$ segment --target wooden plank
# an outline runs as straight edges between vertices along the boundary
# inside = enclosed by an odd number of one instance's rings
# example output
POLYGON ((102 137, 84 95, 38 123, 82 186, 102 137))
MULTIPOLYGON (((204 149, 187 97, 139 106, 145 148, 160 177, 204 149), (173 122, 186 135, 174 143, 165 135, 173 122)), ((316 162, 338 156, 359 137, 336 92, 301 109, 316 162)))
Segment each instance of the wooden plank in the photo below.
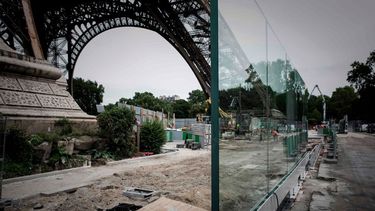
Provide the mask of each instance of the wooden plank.
POLYGON ((173 200, 163 197, 162 197, 157 200, 151 203, 140 209, 138 210, 141 211, 172 211, 170 210, 177 211, 205 211, 207 210, 197 207, 178 201, 173 200))

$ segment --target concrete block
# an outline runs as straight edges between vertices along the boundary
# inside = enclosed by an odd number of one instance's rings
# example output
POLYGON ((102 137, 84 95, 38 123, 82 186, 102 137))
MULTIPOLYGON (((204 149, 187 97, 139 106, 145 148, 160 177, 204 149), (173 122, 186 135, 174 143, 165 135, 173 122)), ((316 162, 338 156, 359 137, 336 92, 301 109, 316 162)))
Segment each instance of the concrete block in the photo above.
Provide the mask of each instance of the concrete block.
POLYGON ((77 150, 87 150, 92 149, 94 145, 97 141, 97 137, 83 136, 82 136, 78 138, 73 138, 72 140, 74 143, 74 149, 77 150))

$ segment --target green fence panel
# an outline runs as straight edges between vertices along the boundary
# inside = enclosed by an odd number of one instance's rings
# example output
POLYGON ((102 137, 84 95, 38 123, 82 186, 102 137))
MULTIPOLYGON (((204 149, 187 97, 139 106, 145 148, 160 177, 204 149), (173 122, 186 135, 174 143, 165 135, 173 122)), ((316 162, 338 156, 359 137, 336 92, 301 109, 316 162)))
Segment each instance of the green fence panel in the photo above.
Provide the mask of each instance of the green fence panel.
POLYGON ((194 141, 199 143, 200 141, 200 136, 198 135, 194 135, 194 141))
POLYGON ((173 135, 172 131, 166 131, 166 137, 168 142, 172 142, 173 140, 173 135))

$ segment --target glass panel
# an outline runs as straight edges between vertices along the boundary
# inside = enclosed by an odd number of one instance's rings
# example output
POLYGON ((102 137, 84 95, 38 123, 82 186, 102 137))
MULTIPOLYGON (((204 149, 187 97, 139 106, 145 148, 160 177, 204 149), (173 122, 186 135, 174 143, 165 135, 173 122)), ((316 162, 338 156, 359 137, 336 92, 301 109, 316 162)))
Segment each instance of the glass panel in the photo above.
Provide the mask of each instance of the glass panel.
POLYGON ((270 137, 267 121, 267 111, 269 107, 267 103, 267 83, 266 36, 266 22, 253 1, 239 2, 235 4, 231 1, 219 1, 220 12, 219 19, 219 96, 221 112, 220 127, 221 138, 219 148, 220 152, 219 165, 220 169, 219 173, 220 195, 220 209, 225 210, 248 210, 256 204, 269 190, 269 180, 267 172, 267 166, 268 141, 270 137))
POLYGON ((303 155, 307 138, 304 116, 307 93, 302 79, 287 57, 287 53, 274 32, 260 11, 255 1, 239 1, 234 4, 232 1, 219 0, 219 85, 220 119, 219 165, 220 205, 220 210, 248 210, 259 204, 267 195, 271 194, 274 188, 288 172, 292 171, 295 164, 303 155))
POLYGON ((277 36, 272 29, 270 25, 267 25, 268 69, 268 90, 270 101, 269 100, 270 110, 269 127, 268 134, 269 132, 268 160, 269 170, 267 176, 269 179, 269 186, 274 187, 288 171, 288 149, 285 141, 289 135, 287 129, 287 65, 291 65, 286 61, 286 53, 277 36))
POLYGON ((297 70, 291 66, 288 72, 287 95, 287 101, 288 131, 289 135, 287 140, 288 150, 288 169, 291 170, 295 164, 301 157, 305 151, 305 148, 307 140, 307 132, 306 128, 307 126, 306 119, 304 116, 304 112, 305 112, 308 93, 305 87, 305 85, 297 70))

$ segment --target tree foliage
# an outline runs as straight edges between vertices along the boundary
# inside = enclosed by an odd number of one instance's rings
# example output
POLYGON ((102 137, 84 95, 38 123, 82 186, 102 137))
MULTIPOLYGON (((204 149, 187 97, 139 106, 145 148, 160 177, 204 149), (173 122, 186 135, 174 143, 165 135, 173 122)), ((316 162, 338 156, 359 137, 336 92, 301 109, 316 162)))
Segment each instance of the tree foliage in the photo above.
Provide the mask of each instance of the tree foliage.
POLYGON ((190 93, 189 91, 189 97, 187 99, 189 103, 196 104, 200 104, 205 102, 206 101, 206 97, 203 91, 198 89, 194 90, 193 89, 190 93))
POLYGON ((202 114, 206 113, 206 108, 209 106, 206 102, 206 97, 203 91, 198 89, 196 90, 194 90, 189 93, 189 97, 187 99, 190 105, 189 114, 192 117, 196 117, 197 114, 202 114))
POLYGON ((349 86, 344 86, 346 87, 342 87, 336 88, 336 89, 332 94, 332 96, 330 102, 329 107, 332 112, 331 115, 337 119, 341 119, 345 116, 343 115, 349 115, 351 118, 353 115, 353 106, 355 102, 358 98, 353 88, 349 86))
POLYGON ((375 96, 375 51, 373 51, 367 59, 365 63, 356 61, 351 64, 352 69, 348 73, 347 80, 357 91, 359 97, 354 103, 353 110, 357 111, 354 114, 353 118, 371 121, 375 121, 375 100, 374 102, 375 96))
POLYGON ((7 178, 26 175, 31 173, 32 167, 33 153, 33 149, 32 145, 28 140, 28 138, 24 131, 14 128, 7 129, 6 138, 5 162, 4 168, 5 172, 5 178, 7 178))
POLYGON ((129 157, 133 155, 135 149, 135 145, 131 139, 132 130, 135 123, 135 116, 133 112, 126 108, 116 107, 99 114, 97 119, 100 130, 101 135, 109 139, 111 151, 120 157, 129 157))
POLYGON ((145 92, 141 93, 139 92, 135 92, 135 94, 132 99, 126 98, 122 98, 118 101, 121 103, 125 103, 129 105, 139 106, 143 108, 152 110, 157 111, 162 111, 166 113, 170 113, 172 112, 172 108, 171 103, 160 99, 156 97, 151 93, 149 92, 145 92))
POLYGON ((196 114, 201 113, 206 113, 206 107, 208 106, 206 103, 206 98, 203 91, 199 90, 194 90, 189 93, 188 101, 182 99, 174 101, 163 100, 156 97, 150 92, 145 92, 141 93, 137 91, 133 97, 134 98, 121 98, 118 103, 125 103, 129 105, 139 106, 143 108, 161 112, 172 114, 174 112, 177 118, 187 118, 196 117, 196 114))
MULTIPOLYGON (((324 95, 326 103, 326 120, 332 119, 337 121, 341 119, 346 115, 350 115, 349 116, 352 120, 356 112, 353 110, 358 100, 358 96, 354 89, 348 85, 344 87, 339 87, 332 93, 331 97, 324 95)), ((316 124, 321 122, 323 117, 323 101, 322 96, 311 95, 308 101, 307 109, 307 118, 310 124, 316 124)))
POLYGON ((28 138, 24 131, 14 128, 10 128, 7 132, 6 143, 6 147, 5 156, 7 160, 23 163, 31 164, 32 158, 32 146, 30 142, 29 143, 28 138))
POLYGON ((318 111, 318 109, 316 108, 310 113, 309 114, 308 120, 310 124, 314 125, 320 123, 322 120, 322 113, 318 111))
POLYGON ((162 123, 158 121, 148 121, 142 124, 140 135, 141 142, 140 145, 141 151, 145 151, 152 152, 157 154, 161 152, 161 148, 166 142, 166 136, 162 123))
POLYGON ((173 111, 175 114, 176 118, 184 118, 193 117, 189 115, 190 105, 186 100, 180 99, 181 100, 176 100, 172 105, 173 111))
MULTIPOLYGON (((307 103, 307 118, 310 124, 315 124, 319 123, 323 121, 323 100, 322 96, 319 96, 311 95, 307 103)), ((329 106, 331 99, 329 96, 324 95, 324 97, 326 104, 326 120, 329 120, 327 119, 332 118, 330 110, 328 110, 332 108, 333 107, 329 106)))
POLYGON ((102 103, 103 101, 103 97, 105 89, 104 89, 103 85, 99 84, 95 81, 87 80, 85 80, 81 78, 74 78, 73 81, 73 96, 76 101, 81 108, 82 110, 91 115, 95 115, 97 114, 96 105, 102 103))

